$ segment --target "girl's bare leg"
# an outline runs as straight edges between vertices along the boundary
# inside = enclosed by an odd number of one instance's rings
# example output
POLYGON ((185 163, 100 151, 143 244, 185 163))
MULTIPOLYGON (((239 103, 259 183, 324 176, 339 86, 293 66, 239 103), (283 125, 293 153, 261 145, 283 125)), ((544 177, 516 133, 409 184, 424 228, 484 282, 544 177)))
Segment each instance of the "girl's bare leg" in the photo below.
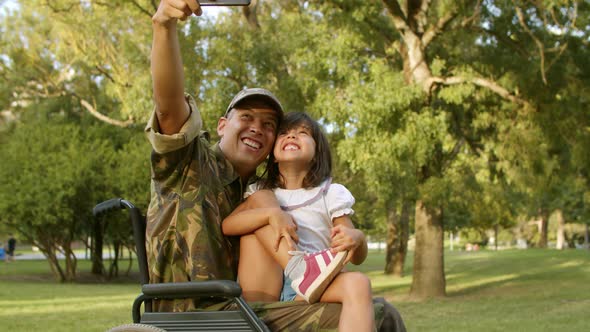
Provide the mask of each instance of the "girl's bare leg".
POLYGON ((374 322, 374 313, 371 288, 370 280, 367 276, 359 272, 341 272, 328 287, 320 299, 321 302, 335 302, 342 303, 342 310, 340 318, 338 331, 343 332, 349 331, 353 332, 370 331, 374 331, 375 327, 374 322))
POLYGON ((243 291, 243 296, 246 301, 278 301, 283 283, 283 271, 281 267, 265 249, 254 234, 241 236, 240 243, 240 258, 238 268, 238 279, 243 291))
MULTIPOLYGON (((266 226, 257 230, 252 234, 243 235, 240 240, 240 257, 238 269, 238 279, 243 291, 243 296, 246 301, 278 301, 283 283, 283 269, 286 265, 290 257, 287 253, 289 249, 285 241, 281 241, 278 251, 275 251, 273 245, 273 238, 274 232, 270 226, 266 226)), ((258 192, 249 198, 247 208, 254 208, 275 207, 279 206, 274 195, 271 191, 266 190, 258 192)))

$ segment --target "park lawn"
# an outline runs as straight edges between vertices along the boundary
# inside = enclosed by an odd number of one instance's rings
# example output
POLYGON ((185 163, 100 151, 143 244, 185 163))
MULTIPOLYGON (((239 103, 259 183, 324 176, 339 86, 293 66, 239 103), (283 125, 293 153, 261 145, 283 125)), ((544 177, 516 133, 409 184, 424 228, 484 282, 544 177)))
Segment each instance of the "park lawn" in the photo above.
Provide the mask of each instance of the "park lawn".
POLYGON ((393 281, 379 270, 379 261, 383 258, 373 254, 367 263, 372 266, 367 272, 371 278, 375 296, 384 296, 394 304, 402 314, 409 331, 561 331, 565 329, 573 331, 587 330, 590 323, 590 251, 574 250, 561 251, 553 250, 528 250, 486 251, 472 252, 458 251, 445 253, 445 266, 447 285, 447 297, 442 299, 432 299, 424 301, 413 301, 408 295, 411 282, 411 261, 408 265, 407 277, 393 281))
MULTIPOLYGON (((447 298, 416 301, 408 296, 411 283, 411 253, 407 263, 407 276, 397 279, 386 276, 382 273, 384 253, 372 252, 363 266, 356 267, 371 276, 375 296, 384 296, 396 306, 403 316, 409 331, 561 331, 565 329, 576 331, 586 330, 590 320, 590 251, 574 250, 559 251, 553 250, 517 250, 467 252, 461 251, 445 252, 445 261, 447 284, 447 298)), ((19 261, 10 264, 0 263, 0 329, 7 331, 104 331, 110 327, 131 322, 131 305, 140 288, 138 284, 127 279, 107 284, 87 281, 88 262, 82 261, 79 269, 85 282, 62 284, 52 281, 48 271, 48 264, 43 261, 19 261)))
MULTIPOLYGON (((105 331, 110 327, 131 322, 131 305, 133 300, 140 292, 139 283, 131 281, 127 278, 110 283, 97 282, 94 278, 89 277, 90 263, 83 260, 79 261, 80 278, 84 282, 70 283, 59 283, 54 281, 47 262, 42 260, 26 261, 17 261, 13 263, 0 263, 0 331, 105 331)), ((127 261, 119 268, 127 268, 127 261)))

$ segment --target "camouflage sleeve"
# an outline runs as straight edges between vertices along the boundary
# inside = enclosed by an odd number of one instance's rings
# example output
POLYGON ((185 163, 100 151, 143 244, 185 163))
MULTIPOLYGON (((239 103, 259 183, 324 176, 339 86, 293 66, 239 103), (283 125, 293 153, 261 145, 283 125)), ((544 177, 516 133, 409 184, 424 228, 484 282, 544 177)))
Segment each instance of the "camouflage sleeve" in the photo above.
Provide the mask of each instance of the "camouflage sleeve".
POLYGON ((199 134, 202 128, 202 120, 200 114, 197 109, 194 99, 188 93, 185 97, 190 107, 190 116, 178 133, 170 135, 161 135, 158 120, 156 114, 156 108, 155 106, 145 130, 146 134, 155 152, 161 154, 177 150, 191 143, 199 134))

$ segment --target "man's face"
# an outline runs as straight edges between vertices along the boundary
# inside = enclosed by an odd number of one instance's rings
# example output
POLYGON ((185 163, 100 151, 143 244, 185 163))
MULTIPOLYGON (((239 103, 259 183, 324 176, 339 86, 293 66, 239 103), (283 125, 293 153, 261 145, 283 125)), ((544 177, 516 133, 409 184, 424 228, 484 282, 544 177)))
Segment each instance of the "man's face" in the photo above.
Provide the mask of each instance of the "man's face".
POLYGON ((278 125, 277 114, 275 110, 268 108, 259 108, 253 107, 246 109, 236 108, 229 113, 227 117, 220 118, 217 129, 218 134, 221 136, 220 147, 226 158, 231 162, 238 174, 242 177, 246 177, 252 175, 256 169, 266 158, 272 149, 276 135, 276 129, 278 125))

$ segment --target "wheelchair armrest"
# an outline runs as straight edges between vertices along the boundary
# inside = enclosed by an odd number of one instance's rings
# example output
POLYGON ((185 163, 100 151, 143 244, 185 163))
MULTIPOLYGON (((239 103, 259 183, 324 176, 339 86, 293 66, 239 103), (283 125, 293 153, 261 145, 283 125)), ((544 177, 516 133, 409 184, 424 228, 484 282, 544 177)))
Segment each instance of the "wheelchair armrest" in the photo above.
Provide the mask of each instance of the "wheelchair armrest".
POLYGON ((239 297, 242 292, 241 288, 237 282, 229 280, 208 280, 210 281, 187 282, 148 284, 142 285, 142 293, 147 296, 153 298, 177 298, 204 297, 213 296, 231 298, 239 297))

